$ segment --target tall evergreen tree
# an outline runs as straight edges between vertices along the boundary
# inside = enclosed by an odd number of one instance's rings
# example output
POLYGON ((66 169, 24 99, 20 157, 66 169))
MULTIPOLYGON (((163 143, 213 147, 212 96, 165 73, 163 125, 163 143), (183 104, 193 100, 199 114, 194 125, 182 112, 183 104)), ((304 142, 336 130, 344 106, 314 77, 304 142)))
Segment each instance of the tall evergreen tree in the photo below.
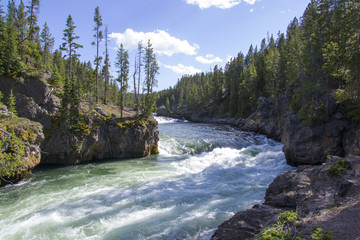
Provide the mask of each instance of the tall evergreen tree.
POLYGON ((117 81, 119 82, 120 86, 120 99, 121 119, 123 116, 124 102, 124 98, 127 92, 128 84, 129 64, 128 55, 128 51, 124 50, 123 44, 121 44, 119 49, 118 49, 116 61, 116 67, 119 69, 117 70, 118 76, 117 81))
POLYGON ((52 48, 53 48, 55 39, 53 38, 51 34, 48 26, 46 22, 45 21, 41 34, 41 38, 40 40, 42 45, 43 55, 43 63, 45 67, 45 70, 49 70, 50 68, 50 62, 51 58, 50 56, 52 48))
POLYGON ((28 29, 28 18, 27 20, 28 13, 25 9, 25 6, 22 0, 21 0, 17 11, 16 18, 16 27, 18 28, 19 38, 19 53, 22 59, 24 61, 25 47, 27 39, 28 29))
POLYGON ((139 108, 140 103, 140 99, 141 79, 141 75, 143 64, 143 56, 144 48, 141 41, 139 43, 138 41, 137 56, 138 61, 137 65, 138 71, 137 69, 138 75, 138 86, 137 84, 138 92, 137 94, 138 98, 136 103, 137 105, 137 113, 139 108))
POLYGON ((6 28, 3 14, 2 5, 0 5, 0 75, 5 75, 5 67, 4 62, 5 58, 4 54, 6 45, 6 28))
POLYGON ((30 41, 34 41, 36 35, 39 30, 39 28, 37 25, 37 15, 39 11, 40 4, 40 0, 30 0, 30 4, 31 5, 27 6, 28 12, 28 21, 29 27, 28 34, 28 38, 30 41))
POLYGON ((68 58, 68 75, 71 80, 72 78, 72 67, 73 63, 79 56, 76 51, 78 48, 82 48, 83 46, 75 42, 80 37, 75 34, 75 30, 76 26, 75 26, 72 18, 70 14, 67 19, 66 26, 67 28, 64 30, 63 37, 64 42, 63 42, 61 47, 59 48, 63 51, 68 52, 66 53, 68 54, 63 56, 68 58))
POLYGON ((144 110, 146 115, 151 114, 155 107, 155 97, 153 93, 153 88, 157 85, 157 81, 156 77, 158 73, 159 69, 159 68, 154 51, 154 50, 150 41, 151 40, 148 40, 148 44, 146 48, 145 49, 144 61, 145 79, 144 83, 145 89, 145 93, 144 110))
POLYGON ((92 42, 92 45, 96 45, 96 56, 94 62, 96 67, 95 72, 96 70, 96 102, 98 102, 98 87, 99 69, 101 62, 102 58, 103 57, 99 56, 99 52, 100 42, 102 41, 103 37, 103 35, 101 29, 102 24, 103 26, 102 19, 100 12, 99 7, 96 7, 95 10, 94 19, 95 25, 93 31, 94 29, 95 33, 93 36, 95 38, 95 42, 92 42))
POLYGON ((104 90, 103 103, 106 104, 107 104, 107 98, 109 81, 110 75, 109 71, 110 67, 110 63, 108 49, 108 29, 106 25, 105 30, 105 54, 104 71, 104 81, 105 79, 104 86, 104 90))
POLYGON ((14 3, 9 1, 8 5, 7 18, 6 20, 5 43, 6 41, 3 51, 4 56, 2 61, 3 63, 3 70, 5 75, 10 76, 15 76, 24 69, 23 65, 21 64, 20 57, 18 51, 18 32, 16 27, 15 12, 16 11, 14 3))

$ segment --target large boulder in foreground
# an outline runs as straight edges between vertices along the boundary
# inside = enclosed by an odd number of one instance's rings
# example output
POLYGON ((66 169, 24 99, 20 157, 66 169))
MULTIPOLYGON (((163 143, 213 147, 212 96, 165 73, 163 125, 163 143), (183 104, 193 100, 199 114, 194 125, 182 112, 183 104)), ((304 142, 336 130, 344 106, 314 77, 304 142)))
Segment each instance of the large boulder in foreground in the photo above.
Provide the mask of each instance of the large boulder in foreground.
POLYGON ((34 122, 24 118, 19 118, 8 112, 6 106, 0 106, 0 149, 1 153, 0 160, 0 178, 1 176, 0 185, 2 186, 8 183, 15 183, 21 180, 30 173, 30 171, 40 163, 41 157, 41 152, 40 145, 44 139, 43 130, 43 126, 39 123, 34 122))
POLYGON ((241 239, 253 239, 262 229, 275 223, 279 220, 279 213, 289 210, 297 211, 301 217, 298 225, 297 223, 297 232, 302 234, 305 239, 311 239, 310 235, 315 227, 320 227, 326 231, 331 231, 335 239, 339 240, 358 239, 360 235, 359 221, 360 211, 360 157, 349 155, 348 160, 349 168, 343 174, 337 175, 328 171, 329 167, 335 165, 340 158, 336 157, 329 158, 324 164, 315 166, 300 166, 296 172, 289 172, 279 175, 270 185, 266 192, 265 202, 260 205, 256 205, 252 208, 238 213, 230 219, 222 224, 214 234, 212 239, 232 240, 241 239))

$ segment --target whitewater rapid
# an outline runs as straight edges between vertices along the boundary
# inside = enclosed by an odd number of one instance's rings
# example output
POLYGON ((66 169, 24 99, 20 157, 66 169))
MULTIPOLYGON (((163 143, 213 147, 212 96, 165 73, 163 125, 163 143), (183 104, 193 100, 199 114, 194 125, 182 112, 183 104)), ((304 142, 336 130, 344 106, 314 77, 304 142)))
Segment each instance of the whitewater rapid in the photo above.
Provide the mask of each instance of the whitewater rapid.
POLYGON ((266 188, 278 174, 294 169, 286 164, 281 144, 263 136, 247 132, 243 132, 231 127, 208 124, 196 124, 168 118, 157 117, 160 132, 159 155, 138 159, 105 162, 57 168, 43 168, 35 169, 33 177, 13 186, 8 186, 0 189, 0 239, 136 239, 209 239, 217 226, 230 217, 237 211, 250 207, 254 204, 262 202, 266 188))

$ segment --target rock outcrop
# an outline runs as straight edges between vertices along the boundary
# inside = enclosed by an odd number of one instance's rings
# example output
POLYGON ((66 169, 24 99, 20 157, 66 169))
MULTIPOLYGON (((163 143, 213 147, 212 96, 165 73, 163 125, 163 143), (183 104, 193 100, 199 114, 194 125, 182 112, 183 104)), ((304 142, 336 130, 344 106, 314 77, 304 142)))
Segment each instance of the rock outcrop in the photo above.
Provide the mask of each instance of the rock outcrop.
POLYGON ((113 158, 126 158, 143 157, 153 153, 157 153, 158 136, 157 123, 154 118, 150 117, 147 119, 139 119, 133 115, 128 116, 124 119, 120 119, 119 114, 115 110, 109 111, 105 108, 112 108, 109 106, 96 105, 90 107, 91 103, 81 107, 81 113, 84 120, 78 131, 70 131, 61 120, 58 114, 60 106, 60 100, 57 96, 59 89, 55 89, 47 83, 47 79, 50 78, 50 74, 45 73, 37 77, 30 77, 25 75, 20 79, 15 79, 0 77, 0 91, 2 91, 5 97, 4 102, 6 102, 11 89, 16 99, 16 108, 20 117, 26 118, 39 123, 43 126, 45 138, 41 145, 41 164, 77 164, 97 160, 113 158))
POLYGON ((297 227, 297 232, 302 234, 305 239, 309 239, 313 229, 316 227, 320 227, 327 231, 331 231, 337 240, 360 239, 360 228, 358 227, 360 212, 360 157, 349 155, 348 159, 350 167, 342 176, 332 175, 329 171, 329 166, 334 165, 339 158, 334 156, 321 165, 313 166, 308 165, 300 166, 296 172, 289 172, 279 175, 270 185, 266 192, 265 202, 252 208, 236 214, 229 220, 223 223, 214 234, 212 239, 232 240, 237 239, 253 239, 264 227, 272 225, 279 220, 279 214, 284 211, 289 210, 297 211, 300 215, 301 219, 297 227))
MULTIPOLYGON (((74 134, 62 127, 52 130, 51 134, 43 145, 43 149, 46 153, 43 155, 42 164, 76 164, 105 159, 116 158, 135 158, 147 156, 153 153, 157 153, 157 146, 159 138, 157 129, 158 125, 154 118, 150 118, 146 120, 132 119, 134 120, 122 120, 106 113, 107 117, 103 115, 96 114, 88 117, 88 123, 81 133, 74 134)), ((105 110, 100 110, 104 114, 105 110)))
POLYGON ((0 106, 0 147, 1 155, 0 178, 1 176, 0 185, 2 186, 8 183, 15 183, 21 180, 31 172, 31 170, 39 164, 41 159, 41 151, 40 146, 44 138, 42 125, 24 118, 19 118, 12 115, 12 113, 8 112, 6 106, 0 106))

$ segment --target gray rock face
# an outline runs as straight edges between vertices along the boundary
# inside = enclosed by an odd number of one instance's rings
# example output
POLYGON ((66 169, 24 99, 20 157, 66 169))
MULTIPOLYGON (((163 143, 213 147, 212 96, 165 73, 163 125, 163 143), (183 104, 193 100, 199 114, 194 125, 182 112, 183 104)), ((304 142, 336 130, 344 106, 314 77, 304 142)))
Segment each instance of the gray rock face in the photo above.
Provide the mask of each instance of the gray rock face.
POLYGON ((122 126, 120 119, 113 119, 105 121, 100 118, 92 119, 93 124, 88 128, 93 129, 87 134, 83 134, 79 135, 73 134, 63 128, 54 131, 52 135, 43 145, 43 150, 48 154, 44 154, 41 163, 44 164, 76 164, 88 162, 95 160, 99 160, 113 158, 131 158, 148 156, 152 153, 157 153, 157 146, 159 138, 157 127, 157 123, 153 118, 146 121, 134 121, 133 124, 122 126))
POLYGON ((53 94, 49 94, 51 90, 49 86, 46 82, 45 78, 49 76, 45 74, 39 78, 32 78, 24 76, 23 81, 11 79, 10 78, 0 77, 0 89, 3 93, 5 98, 4 102, 5 102, 10 93, 11 88, 16 98, 16 107, 19 117, 27 118, 33 121, 39 122, 46 128, 51 128, 51 116, 56 114, 60 106, 60 99, 53 94))
POLYGON ((327 123, 319 126, 306 126, 300 121, 297 115, 289 117, 284 126, 284 132, 282 137, 282 141, 284 145, 283 151, 289 164, 294 165, 300 165, 309 164, 313 165, 322 163, 327 155, 336 155, 340 156, 344 155, 344 150, 342 147, 342 134, 347 125, 346 121, 334 118, 329 120, 327 123))
POLYGON ((332 231, 336 239, 342 240, 355 239, 360 238, 360 228, 358 227, 360 212, 360 157, 350 155, 348 158, 350 167, 343 176, 331 175, 327 170, 330 165, 334 165, 339 158, 335 157, 328 160, 324 164, 316 166, 305 165, 298 168, 297 172, 290 172, 279 175, 271 184, 267 190, 264 204, 256 205, 252 208, 238 213, 228 221, 219 226, 212 239, 251 239, 265 227, 273 224, 278 220, 280 212, 288 210, 295 210, 300 214, 301 220, 300 224, 297 229, 298 232, 303 232, 304 239, 310 239, 311 232, 316 227, 321 227, 326 231, 332 231))

